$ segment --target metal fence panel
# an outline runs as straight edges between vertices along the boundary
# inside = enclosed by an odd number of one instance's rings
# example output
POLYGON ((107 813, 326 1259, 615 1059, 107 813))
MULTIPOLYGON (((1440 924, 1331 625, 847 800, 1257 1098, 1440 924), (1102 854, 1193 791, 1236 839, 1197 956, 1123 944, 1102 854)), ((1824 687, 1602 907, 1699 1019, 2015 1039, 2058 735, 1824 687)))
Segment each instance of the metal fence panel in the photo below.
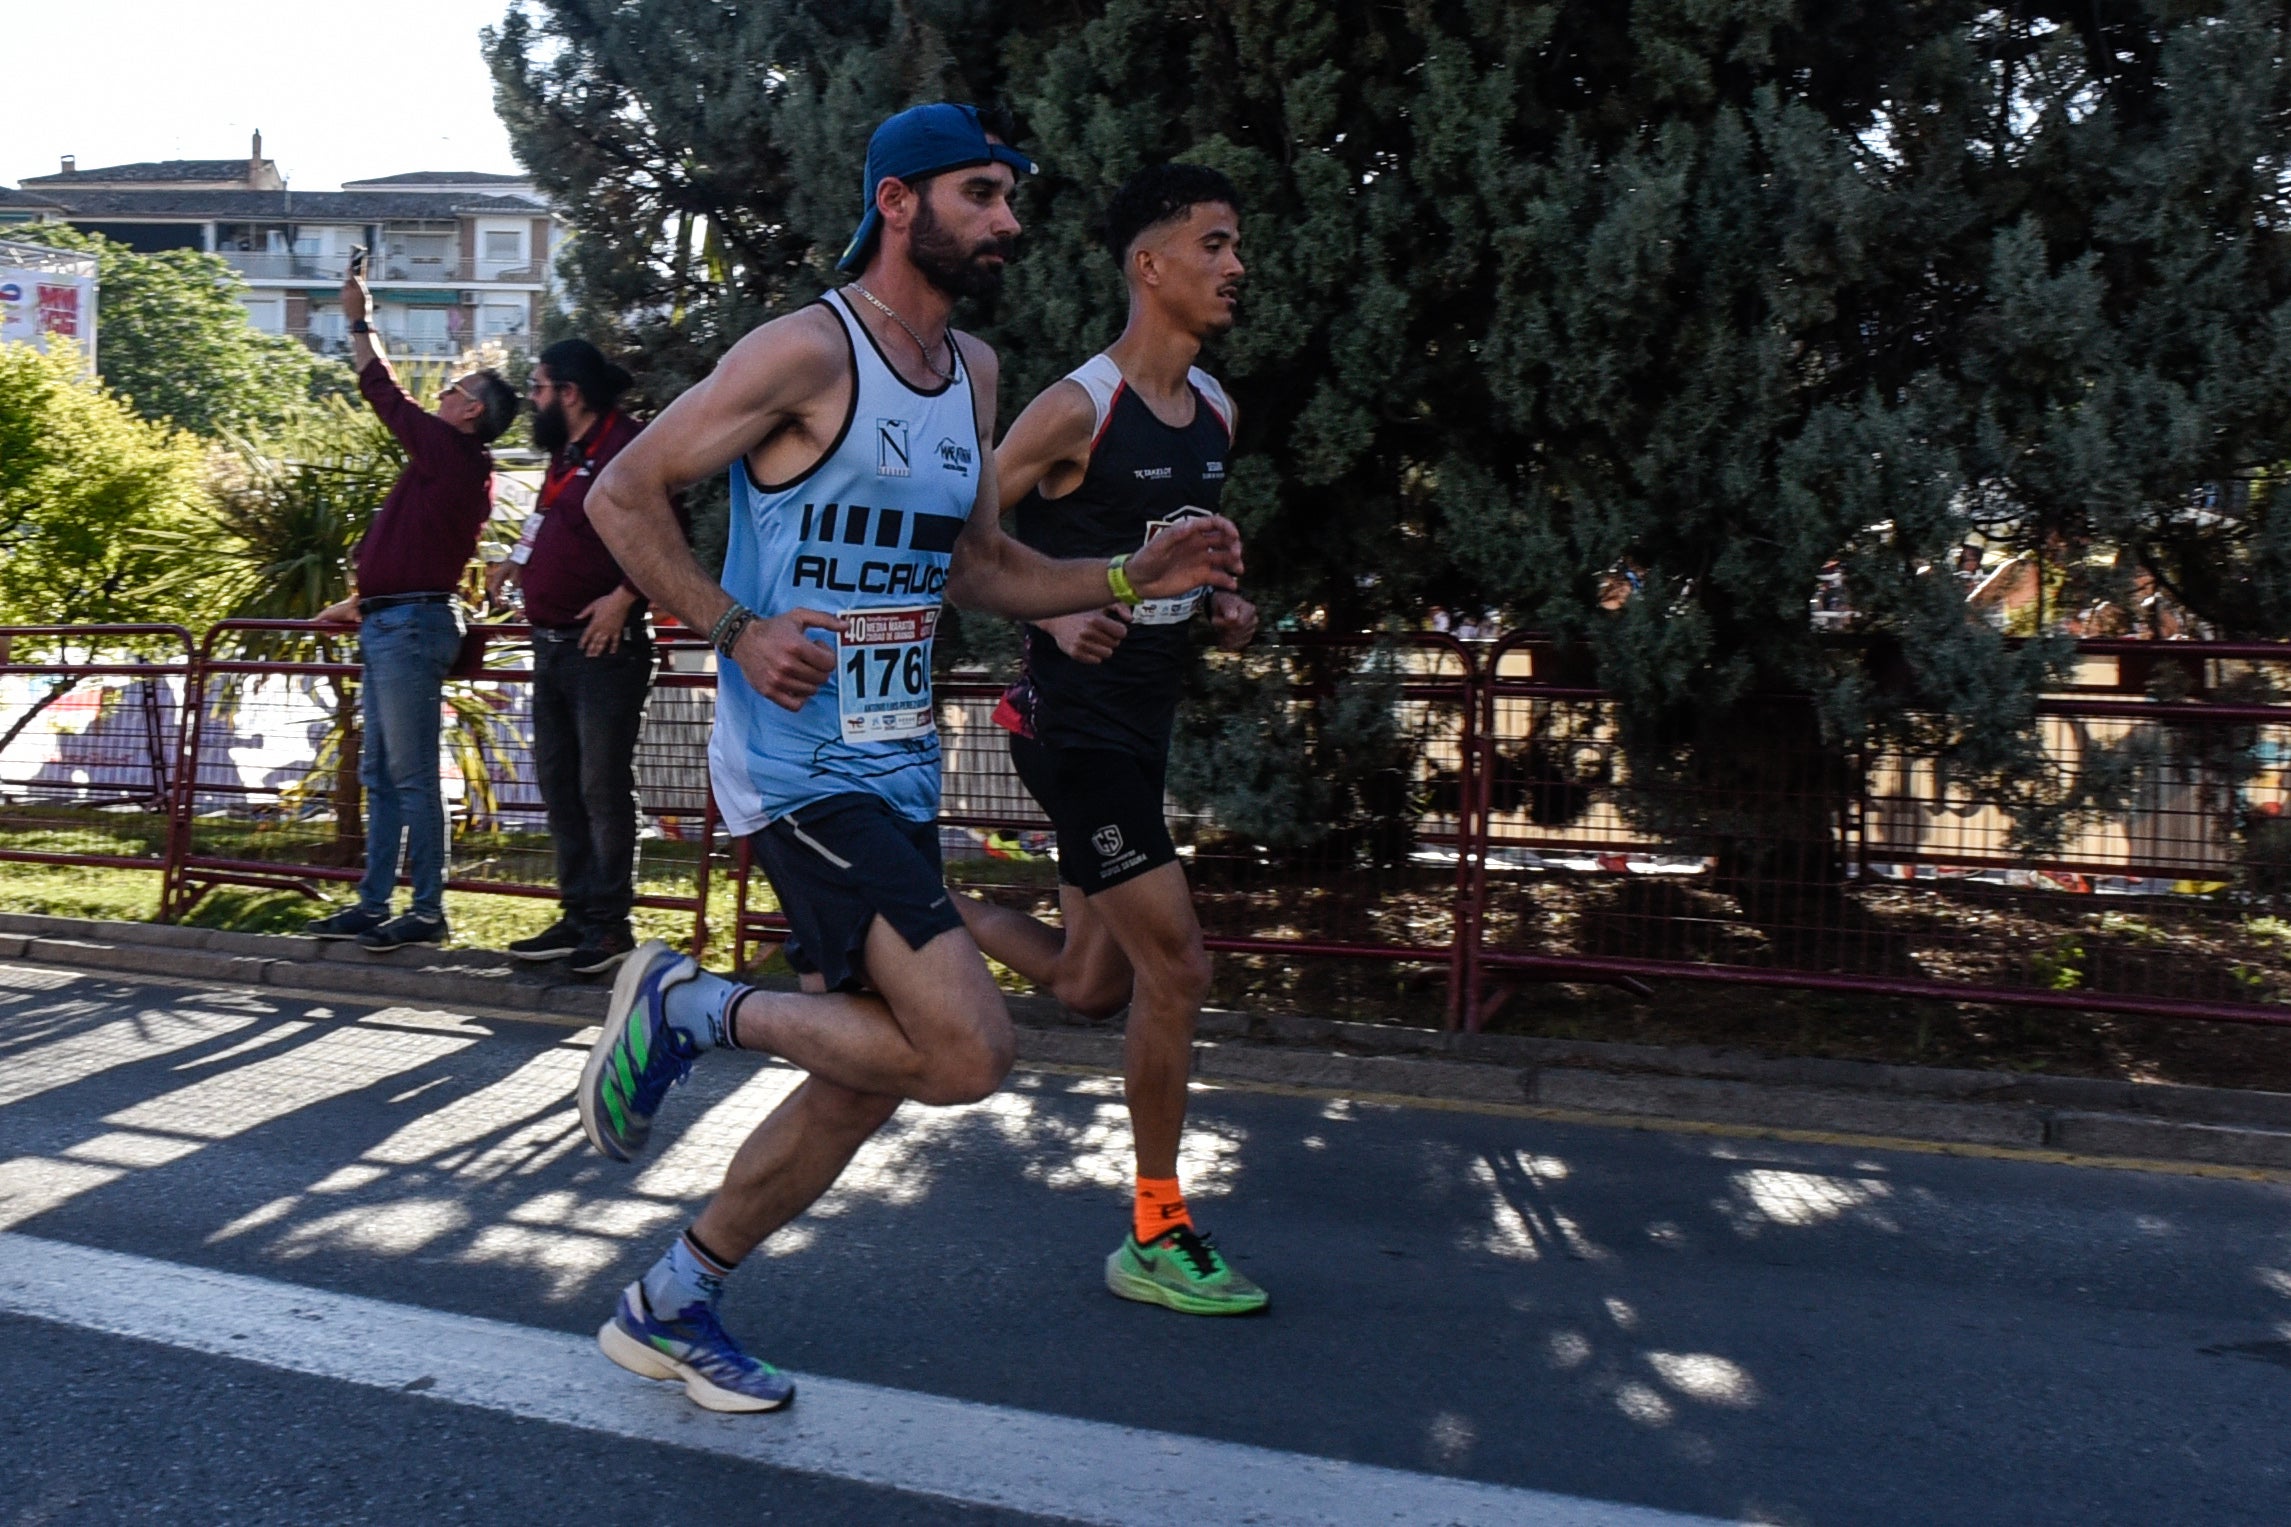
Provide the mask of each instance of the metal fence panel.
POLYGON ((166 870, 179 758, 182 708, 193 665, 192 636, 178 625, 106 627, 24 626, 0 628, 0 859, 47 864, 166 870))
MULTIPOLYGON (((1525 635, 1490 646, 1430 635, 1348 640, 1287 635, 1242 676, 1274 686, 1267 732, 1322 737, 1318 749, 1270 755, 1353 778, 1325 823, 1220 821, 1216 807, 1167 804, 1228 1000, 1328 1010, 1350 1006, 1363 970, 1443 984, 1446 1023, 1477 1028, 1522 979, 1642 984, 1675 979, 2274 1023, 2291 1017, 2291 649, 2276 644, 2084 642, 2066 684, 2038 701, 2044 755, 2061 777, 2108 764, 2131 788, 2033 839, 2013 800, 1968 787, 1917 751, 1840 752, 1823 744, 1804 699, 1761 698, 1735 744, 1649 778, 1633 778, 1617 734, 1617 705, 1566 653, 1525 635), (1378 695, 1385 761, 1369 790, 1327 730, 1364 692, 1378 695)), ((234 621, 194 638, 177 626, 0 628, 0 860, 160 869, 163 915, 182 916, 217 884, 303 890, 358 878, 363 847, 355 636, 294 622, 234 621)), ((483 673, 448 683, 440 761, 451 821, 449 886, 458 891, 552 898, 555 868, 532 766, 529 633, 499 626, 483 673)), ((1001 683, 962 674, 939 688, 944 776, 941 844, 953 888, 1054 916, 1059 891, 1049 824, 1018 782, 992 714, 1001 683)), ((717 831, 705 760, 715 701, 714 655, 672 630, 639 744, 640 905, 688 913, 703 945, 717 831)), ((736 959, 785 929, 742 844, 733 846, 736 959)))
MULTIPOLYGON (((355 880, 363 873, 364 801, 357 768, 361 740, 355 636, 295 622, 231 621, 212 628, 202 646, 179 807, 182 841, 169 910, 179 917, 217 884, 292 889, 315 895, 321 882, 355 880)), ((495 626, 480 674, 448 679, 443 695, 440 761, 449 829, 447 887, 454 891, 546 898, 557 895, 554 857, 533 765, 531 634, 522 626, 495 626)), ((706 781, 706 741, 713 714, 713 673, 692 660, 693 642, 665 640, 636 755, 640 827, 637 905, 691 913, 697 947, 706 944, 705 902, 716 820, 706 781)))
POLYGON ((2291 1022, 2291 928, 2270 912, 2291 879, 2283 765, 2291 759, 2291 706, 2210 700, 2255 654, 2118 650, 2138 644, 2090 644, 2071 688, 2039 702, 2042 751, 2058 779, 2113 761, 2135 784, 2113 808, 2068 815, 2042 840, 2025 838, 2035 816, 2008 798, 1949 779, 1933 758, 1889 752, 1853 757, 1821 745, 1809 701, 1775 699, 1770 733, 1738 760, 1707 760, 1673 778, 1632 779, 1617 743, 1612 698, 1569 680, 1560 655, 1517 641, 1498 656, 1486 693, 1489 796, 1481 871, 1488 918, 1467 1013, 1477 1023, 1505 996, 1504 976, 1617 981, 1675 978, 2263 1022, 2291 1022), (2187 700, 2135 699, 2163 663, 2196 669, 2187 700))

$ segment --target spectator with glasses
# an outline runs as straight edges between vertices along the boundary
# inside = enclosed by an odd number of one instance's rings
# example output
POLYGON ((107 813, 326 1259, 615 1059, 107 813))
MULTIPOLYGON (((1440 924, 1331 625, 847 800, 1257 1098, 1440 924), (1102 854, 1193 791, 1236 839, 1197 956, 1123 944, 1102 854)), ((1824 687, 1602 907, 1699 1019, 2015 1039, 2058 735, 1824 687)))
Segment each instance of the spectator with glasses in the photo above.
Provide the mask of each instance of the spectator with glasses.
POLYGON ((367 818, 366 864, 355 905, 308 924, 306 933, 324 939, 354 939, 371 952, 388 952, 411 944, 442 944, 448 932, 442 901, 446 856, 446 830, 439 755, 442 690, 467 626, 457 593, 491 509, 493 461, 487 446, 509 427, 519 407, 515 390, 493 370, 476 370, 447 384, 434 411, 423 411, 399 384, 378 343, 364 281, 353 273, 340 290, 362 395, 407 452, 407 463, 353 554, 352 596, 319 613, 320 623, 358 629, 362 726, 360 768, 367 818), (411 906, 402 916, 389 914, 402 851, 412 884, 411 906))
POLYGON ((519 583, 533 635, 534 763, 555 850, 561 916, 548 930, 508 945, 511 955, 531 961, 569 960, 571 970, 588 975, 611 970, 634 948, 632 925, 638 813, 633 760, 656 663, 643 595, 632 585, 587 518, 585 501, 596 476, 643 428, 618 406, 632 378, 585 339, 570 338, 549 346, 538 356, 528 391, 534 443, 551 456, 538 504, 510 558, 488 570, 488 589, 497 599, 509 582, 519 583))

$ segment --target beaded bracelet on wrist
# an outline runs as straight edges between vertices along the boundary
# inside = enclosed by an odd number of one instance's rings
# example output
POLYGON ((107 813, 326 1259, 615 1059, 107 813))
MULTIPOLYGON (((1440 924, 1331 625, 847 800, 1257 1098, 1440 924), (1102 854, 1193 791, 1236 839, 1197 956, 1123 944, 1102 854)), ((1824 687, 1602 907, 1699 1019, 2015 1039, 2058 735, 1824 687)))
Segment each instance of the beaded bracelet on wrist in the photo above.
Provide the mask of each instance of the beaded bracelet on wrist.
POLYGON ((728 657, 739 636, 755 618, 755 613, 735 601, 720 615, 711 630, 709 638, 711 647, 728 657))

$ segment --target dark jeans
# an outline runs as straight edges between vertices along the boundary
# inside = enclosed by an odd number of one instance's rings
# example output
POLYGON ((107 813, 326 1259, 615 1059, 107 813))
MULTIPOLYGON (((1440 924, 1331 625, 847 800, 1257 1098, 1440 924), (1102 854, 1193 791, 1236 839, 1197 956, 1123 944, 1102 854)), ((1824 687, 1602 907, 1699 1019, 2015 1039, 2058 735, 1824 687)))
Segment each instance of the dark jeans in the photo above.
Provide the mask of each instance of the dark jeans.
POLYGON ((412 911, 427 917, 441 917, 446 855, 446 829, 440 770, 442 688, 465 628, 457 605, 430 603, 390 607, 365 616, 360 626, 362 734, 360 777, 367 800, 367 861, 359 887, 359 906, 374 914, 388 911, 403 849, 412 886, 412 911))
POLYGON ((559 637, 538 629, 534 636, 534 759, 554 846, 561 903, 566 919, 587 933, 627 932, 634 891, 637 805, 633 761, 653 672, 654 650, 648 635, 626 631, 618 651, 591 657, 581 651, 578 634, 559 637))

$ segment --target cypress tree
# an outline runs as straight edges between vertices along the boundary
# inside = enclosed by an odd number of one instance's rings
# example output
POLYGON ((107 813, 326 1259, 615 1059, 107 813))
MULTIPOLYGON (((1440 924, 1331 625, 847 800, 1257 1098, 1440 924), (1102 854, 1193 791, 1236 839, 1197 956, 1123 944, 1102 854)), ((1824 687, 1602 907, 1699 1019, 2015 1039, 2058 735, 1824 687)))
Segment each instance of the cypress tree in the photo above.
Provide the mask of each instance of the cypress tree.
POLYGON ((1093 231, 1109 189, 1149 159, 1185 156, 1231 173, 1246 195, 1244 322, 1211 359, 1241 401, 1245 434, 1225 500, 1250 537, 1252 582, 1272 611, 1344 631, 1414 621, 1430 603, 1493 607, 1559 636, 1619 699, 1631 805, 1649 826, 1713 846, 1731 880, 1829 878, 1830 803, 1863 748, 1906 739, 2013 807, 2033 840, 2123 787, 2121 767, 2063 771, 2039 746, 2033 698, 2064 659, 2060 642, 2015 645, 1967 617, 1951 558, 1968 538, 2077 569, 2086 597, 2121 593, 2139 567, 2223 631, 2291 635, 2291 530, 2267 469, 2291 454, 2291 264, 2284 241, 2291 121, 2284 8, 2250 1, 2090 0, 2003 8, 1954 0, 1647 0, 1618 4, 1469 0, 1109 0, 1063 9, 996 0, 933 5, 552 0, 510 18, 488 43, 515 141, 584 234, 568 275, 583 307, 644 345, 667 392, 760 316, 819 289, 849 229, 867 126, 912 99, 1008 97, 1047 173, 1024 192, 1027 245, 999 302, 973 318, 1005 355, 1004 415, 1119 330, 1121 286, 1093 231), (1860 614, 1852 643, 1817 638, 1807 600, 1834 557, 1860 614), (1604 580, 1627 567, 1641 592, 1602 609, 1604 580), (1693 787, 1692 820, 1663 809, 1693 787))

